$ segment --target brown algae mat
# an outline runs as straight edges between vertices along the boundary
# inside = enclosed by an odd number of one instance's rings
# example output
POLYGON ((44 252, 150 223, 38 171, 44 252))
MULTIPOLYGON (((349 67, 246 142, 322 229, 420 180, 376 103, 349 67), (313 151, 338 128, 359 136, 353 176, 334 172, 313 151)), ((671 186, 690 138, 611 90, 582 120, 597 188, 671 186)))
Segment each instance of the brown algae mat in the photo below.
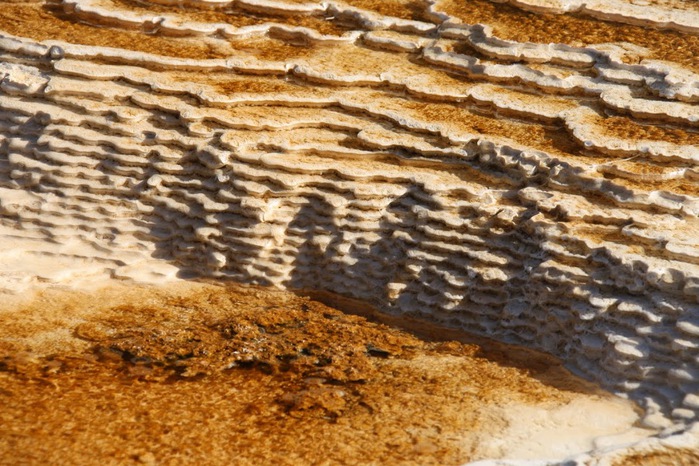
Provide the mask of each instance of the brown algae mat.
POLYGON ((614 462, 611 466, 694 466, 699 465, 699 452, 686 449, 675 449, 666 451, 650 452, 629 455, 614 462))
MULTIPOLYGON (((513 444, 523 441, 511 427, 525 413, 605 408, 636 418, 632 407, 567 374, 555 359, 527 350, 490 343, 465 343, 452 339, 458 332, 439 334, 436 327, 412 328, 410 332, 336 310, 309 298, 274 290, 192 283, 159 287, 116 285, 92 292, 48 289, 23 302, 5 302, 0 313, 0 464, 382 464, 449 465, 509 453, 488 440, 513 431, 513 444)), ((522 419, 526 436, 536 436, 533 420, 522 419)), ((602 431, 590 435, 615 433, 602 431)))
POLYGON ((695 56, 699 50, 699 36, 672 31, 612 22, 574 14, 538 14, 524 11, 514 6, 483 0, 471 0, 467 2, 452 0, 439 0, 436 4, 436 9, 470 24, 486 24, 492 27, 495 35, 502 39, 538 43, 563 43, 575 46, 582 46, 605 43, 629 43, 646 48, 654 59, 674 61, 693 70, 698 70, 695 56))

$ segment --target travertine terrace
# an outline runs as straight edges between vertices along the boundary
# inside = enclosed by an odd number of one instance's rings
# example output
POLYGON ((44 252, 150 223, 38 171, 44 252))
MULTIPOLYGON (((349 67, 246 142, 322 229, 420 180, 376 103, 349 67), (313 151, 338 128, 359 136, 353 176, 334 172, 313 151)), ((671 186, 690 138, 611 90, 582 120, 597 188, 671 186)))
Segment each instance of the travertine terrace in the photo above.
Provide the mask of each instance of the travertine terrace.
MULTIPOLYGON (((44 284, 89 283, 105 277, 155 283, 178 278, 208 278, 337 295, 360 300, 394 315, 408 316, 548 352, 562 360, 571 371, 639 404, 645 426, 657 430, 657 436, 623 447, 640 455, 670 447, 691 451, 699 448, 699 129, 699 7, 692 1, 389 0, 314 1, 292 0, 59 0, 51 2, 4 0, 0 6, 0 286, 13 294, 44 284)), ((614 446, 577 458, 577 462, 615 461, 614 446)))

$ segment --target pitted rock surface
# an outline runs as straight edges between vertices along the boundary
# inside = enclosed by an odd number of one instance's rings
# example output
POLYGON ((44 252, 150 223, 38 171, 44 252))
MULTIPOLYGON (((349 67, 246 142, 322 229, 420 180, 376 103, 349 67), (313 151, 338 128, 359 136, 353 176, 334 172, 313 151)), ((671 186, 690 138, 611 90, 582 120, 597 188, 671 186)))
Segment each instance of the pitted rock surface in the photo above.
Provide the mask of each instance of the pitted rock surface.
POLYGON ((201 1, 63 0, 0 3, 0 285, 8 292, 27 290, 40 283, 87 283, 105 277, 149 282, 200 276, 301 290, 324 291, 369 302, 385 312, 420 318, 548 352, 562 359, 572 371, 634 401, 644 409, 644 425, 664 431, 655 441, 696 445, 699 382, 699 36, 696 3, 681 0, 592 2, 516 0, 504 1, 313 1, 269 0, 201 1))

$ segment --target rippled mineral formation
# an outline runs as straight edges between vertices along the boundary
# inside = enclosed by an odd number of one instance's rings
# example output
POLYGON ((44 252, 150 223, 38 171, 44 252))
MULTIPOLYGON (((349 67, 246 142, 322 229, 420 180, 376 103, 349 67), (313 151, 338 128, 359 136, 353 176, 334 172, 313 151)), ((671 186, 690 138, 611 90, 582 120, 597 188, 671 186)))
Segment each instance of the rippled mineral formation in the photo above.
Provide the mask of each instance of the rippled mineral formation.
MULTIPOLYGON (((652 434, 599 443, 572 459, 582 464, 699 464, 699 21, 699 4, 690 0, 385 0, 309 1, 299 0, 1 0, 0 5, 0 290, 15 297, 49 285, 84 287, 109 279, 154 284, 193 278, 268 286, 356 300, 401 319, 415 319, 546 352, 560 359, 574 373, 636 403, 643 413, 638 427, 652 434)), ((141 361, 132 329, 116 316, 86 329, 77 314, 35 337, 40 342, 74 328, 77 336, 98 342, 95 359, 125 357, 133 363, 128 370, 186 372, 157 345, 141 361)), ((5 373, 36 365, 37 377, 69 363, 27 362, 20 358, 0 363, 5 373)), ((332 413, 341 389, 324 385, 322 398, 332 413)), ((286 408, 304 404, 303 394, 279 397, 286 408)), ((361 340, 368 353, 379 358, 394 353, 361 340)), ((18 340, 9 319, 3 331, 4 346, 18 340)), ((4 458, 14 445, 4 416, 4 458)), ((134 453, 129 459, 157 462, 157 453, 134 453)), ((438 448, 415 440, 418 451, 438 448)))

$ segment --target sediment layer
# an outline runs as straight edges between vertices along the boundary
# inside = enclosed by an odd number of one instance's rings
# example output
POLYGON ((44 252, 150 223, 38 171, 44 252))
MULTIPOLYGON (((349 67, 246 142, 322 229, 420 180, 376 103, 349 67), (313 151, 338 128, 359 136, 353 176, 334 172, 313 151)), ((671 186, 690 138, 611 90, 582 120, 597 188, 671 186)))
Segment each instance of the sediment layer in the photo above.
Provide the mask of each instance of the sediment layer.
POLYGON ((19 305, 0 306, 0 424, 0 464, 239 464, 457 465, 487 458, 565 457, 567 452, 583 452, 598 444, 642 439, 653 432, 631 427, 639 416, 633 405, 572 376, 554 358, 531 351, 489 342, 463 344, 450 331, 423 326, 421 337, 339 311, 312 300, 276 290, 183 283, 147 287, 122 284, 86 291, 47 289, 19 305))
POLYGON ((4 2, 0 9, 0 200, 3 282, 12 291, 37 280, 61 282, 98 275, 155 281, 174 276, 228 278, 247 283, 330 292, 370 302, 386 311, 423 318, 547 351, 563 359, 572 370, 642 404, 646 425, 671 432, 691 429, 699 410, 699 133, 699 44, 695 5, 663 0, 647 10, 627 2, 492 2, 396 2, 199 1, 66 0, 58 2, 4 2))

